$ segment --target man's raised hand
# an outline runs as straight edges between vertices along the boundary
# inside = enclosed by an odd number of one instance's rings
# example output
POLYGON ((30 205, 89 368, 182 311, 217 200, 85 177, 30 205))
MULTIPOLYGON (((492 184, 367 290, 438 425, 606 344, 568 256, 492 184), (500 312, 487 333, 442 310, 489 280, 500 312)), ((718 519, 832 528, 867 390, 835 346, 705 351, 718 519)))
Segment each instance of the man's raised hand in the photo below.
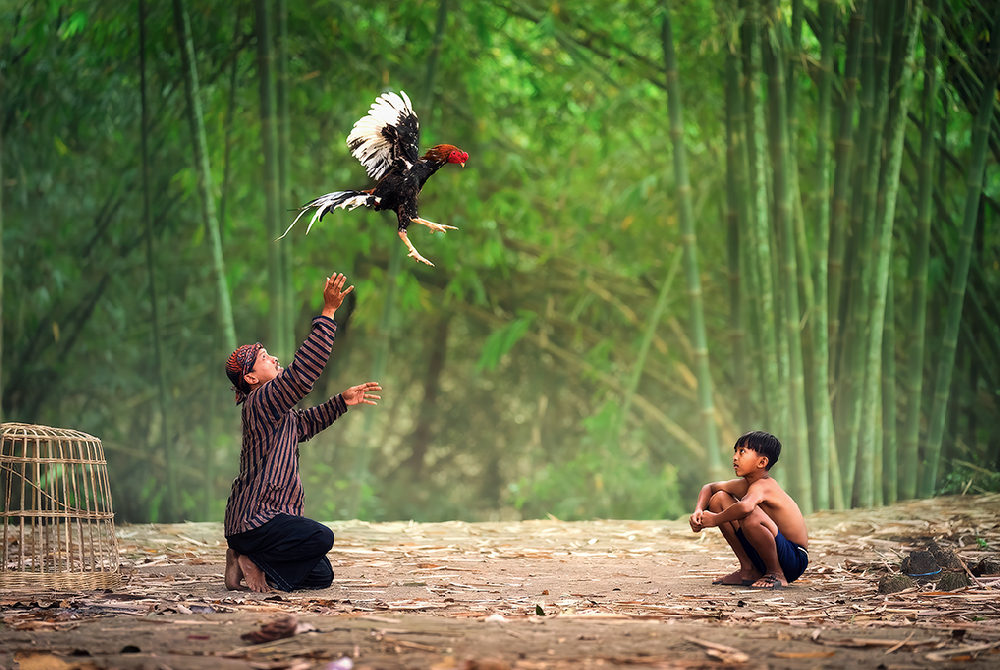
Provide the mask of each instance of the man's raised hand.
POLYGON ((352 284, 344 291, 343 287, 346 282, 346 276, 341 273, 337 273, 327 278, 323 293, 324 297, 324 304, 323 315, 333 318, 336 309, 340 307, 345 297, 355 288, 352 284))
POLYGON ((351 406, 356 405, 361 403, 373 405, 377 405, 376 400, 380 400, 381 396, 374 393, 383 389, 378 382, 367 382, 363 384, 351 387, 341 393, 346 405, 351 406))

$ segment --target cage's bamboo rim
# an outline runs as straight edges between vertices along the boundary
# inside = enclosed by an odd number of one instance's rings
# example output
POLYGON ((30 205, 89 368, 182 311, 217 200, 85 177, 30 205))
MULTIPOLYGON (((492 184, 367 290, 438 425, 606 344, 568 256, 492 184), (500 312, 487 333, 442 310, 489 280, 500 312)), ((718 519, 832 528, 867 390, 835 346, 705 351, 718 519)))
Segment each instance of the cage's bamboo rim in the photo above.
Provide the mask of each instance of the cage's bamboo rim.
POLYGON ((23 437, 34 438, 68 438, 100 444, 100 439, 86 433, 72 429, 57 428, 39 425, 10 422, 0 424, 0 437, 7 438, 23 437))

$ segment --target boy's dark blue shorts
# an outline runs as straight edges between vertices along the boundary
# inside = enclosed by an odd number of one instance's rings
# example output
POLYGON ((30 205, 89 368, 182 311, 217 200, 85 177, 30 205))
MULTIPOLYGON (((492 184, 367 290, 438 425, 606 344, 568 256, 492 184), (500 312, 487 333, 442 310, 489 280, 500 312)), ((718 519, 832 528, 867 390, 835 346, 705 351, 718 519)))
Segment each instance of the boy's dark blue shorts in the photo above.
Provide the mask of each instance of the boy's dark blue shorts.
MULTIPOLYGON (((808 564, 808 554, 804 548, 788 540, 778 531, 775 540, 779 562, 786 580, 790 583, 797 579, 804 571, 808 564)), ((762 574, 767 574, 766 565, 755 548, 746 538, 741 527, 735 532, 741 544, 757 570, 762 574)))

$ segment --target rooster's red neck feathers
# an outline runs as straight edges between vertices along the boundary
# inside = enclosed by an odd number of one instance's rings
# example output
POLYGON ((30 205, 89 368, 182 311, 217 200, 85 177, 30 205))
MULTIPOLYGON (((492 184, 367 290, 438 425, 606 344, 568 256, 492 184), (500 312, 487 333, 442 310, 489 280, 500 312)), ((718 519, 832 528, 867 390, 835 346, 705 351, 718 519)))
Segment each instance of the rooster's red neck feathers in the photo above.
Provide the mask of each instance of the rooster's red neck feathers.
POLYGON ((453 145, 447 144, 441 144, 430 148, 422 158, 426 160, 431 160, 443 163, 449 163, 458 164, 464 167, 465 162, 468 160, 468 154, 453 145))

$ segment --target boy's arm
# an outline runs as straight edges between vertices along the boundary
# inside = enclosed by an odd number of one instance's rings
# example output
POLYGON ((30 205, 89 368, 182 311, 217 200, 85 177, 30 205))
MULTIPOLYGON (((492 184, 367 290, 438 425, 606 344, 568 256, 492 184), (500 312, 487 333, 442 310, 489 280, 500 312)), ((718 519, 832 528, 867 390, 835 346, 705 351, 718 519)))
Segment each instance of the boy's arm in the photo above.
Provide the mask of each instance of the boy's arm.
POLYGON ((696 504, 696 511, 700 510, 703 511, 707 509, 710 500, 713 495, 720 491, 724 491, 738 498, 742 498, 746 495, 748 486, 744 478, 737 478, 732 480, 713 482, 705 485, 699 494, 698 500, 696 504))
POLYGON ((747 516, 761 503, 767 501, 769 489, 768 483, 773 481, 769 479, 761 479, 746 487, 744 496, 737 496, 739 500, 719 513, 705 512, 700 519, 703 527, 718 526, 723 523, 740 519, 747 516))
POLYGON ((704 514, 712 514, 707 511, 711 497, 720 491, 724 491, 738 498, 744 497, 747 491, 746 481, 742 478, 732 480, 713 482, 705 485, 701 490, 696 503, 695 510, 690 519, 690 524, 693 531, 698 532, 709 524, 703 523, 704 514))

